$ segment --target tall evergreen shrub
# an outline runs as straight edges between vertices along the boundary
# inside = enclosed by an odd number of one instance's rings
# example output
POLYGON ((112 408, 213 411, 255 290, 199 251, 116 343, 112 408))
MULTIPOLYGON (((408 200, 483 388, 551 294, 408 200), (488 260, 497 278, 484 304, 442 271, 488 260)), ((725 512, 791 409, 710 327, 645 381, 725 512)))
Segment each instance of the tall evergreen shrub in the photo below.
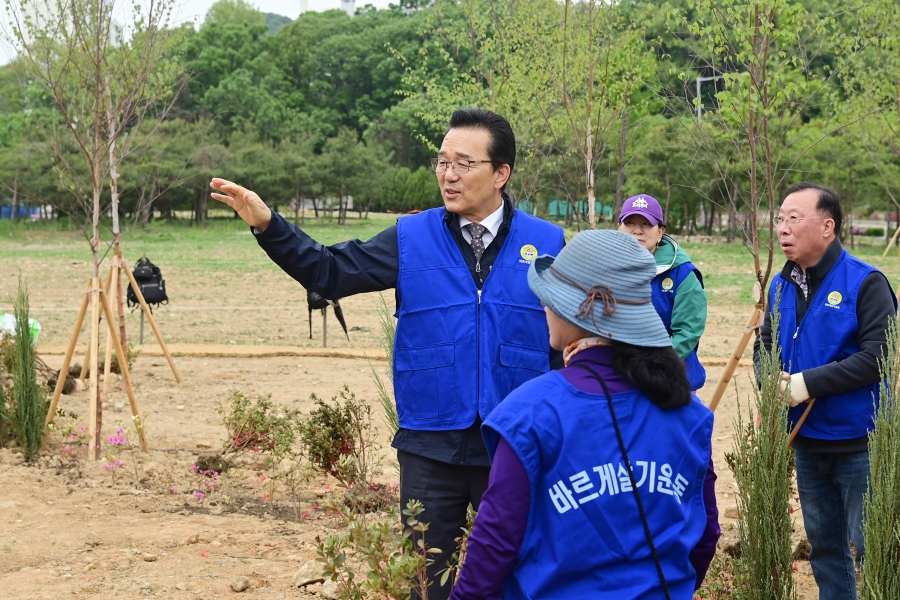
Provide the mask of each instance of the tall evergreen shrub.
POLYGON ((791 600, 796 598, 792 575, 790 492, 793 461, 788 446, 788 407, 780 396, 782 366, 780 342, 778 332, 780 316, 777 311, 779 290, 774 305, 776 309, 772 317, 772 348, 770 352, 761 347, 753 408, 759 417, 759 426, 754 426, 755 417, 753 409, 748 415, 749 424, 745 423, 739 410, 734 430, 746 433, 746 437, 738 435, 733 447, 735 479, 739 487, 738 500, 738 528, 742 554, 735 562, 735 597, 739 600, 791 600))
POLYGON ((373 379, 379 401, 384 411, 383 419, 392 436, 397 433, 399 426, 399 419, 393 393, 393 373, 392 369, 394 344, 396 328, 396 321, 383 296, 381 296, 381 305, 378 310, 381 333, 380 343, 387 356, 388 362, 386 383, 374 366, 370 365, 373 379))
POLYGON ((869 438, 870 481, 869 492, 864 501, 863 533, 865 542, 865 554, 862 570, 862 581, 859 595, 862 600, 883 600, 900 597, 900 403, 896 400, 900 385, 900 353, 898 349, 898 324, 896 319, 891 319, 887 332, 887 352, 878 363, 881 377, 880 390, 880 405, 877 412, 874 429, 869 438))
POLYGON ((20 276, 17 294, 14 303, 14 315, 16 322, 13 373, 14 428, 15 436, 27 460, 34 459, 41 448, 47 407, 45 395, 37 383, 37 374, 34 343, 32 339, 29 324, 29 299, 27 287, 20 276))

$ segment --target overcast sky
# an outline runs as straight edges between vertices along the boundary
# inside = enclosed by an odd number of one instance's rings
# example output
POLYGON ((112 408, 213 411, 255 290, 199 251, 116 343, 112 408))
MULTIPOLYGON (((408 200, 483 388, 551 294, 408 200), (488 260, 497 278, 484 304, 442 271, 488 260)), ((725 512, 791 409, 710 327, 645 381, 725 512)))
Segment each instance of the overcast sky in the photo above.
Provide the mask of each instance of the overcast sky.
MULTIPOLYGON (((206 13, 216 0, 176 0, 179 5, 176 18, 178 22, 191 21, 198 27, 201 23, 206 13)), ((300 15, 301 0, 248 0, 251 4, 255 5, 260 11, 278 14, 294 19, 300 15)), ((322 11, 341 7, 341 0, 307 0, 308 9, 312 11, 322 11)), ((5 64, 10 61, 15 52, 0 35, 0 64, 5 64)), ((378 8, 387 8, 392 1, 396 4, 397 0, 356 0, 357 8, 369 4, 378 8)), ((8 18, 4 10, 3 12, 4 28, 9 27, 5 22, 8 18)), ((14 0, 13 4, 18 4, 14 0)))

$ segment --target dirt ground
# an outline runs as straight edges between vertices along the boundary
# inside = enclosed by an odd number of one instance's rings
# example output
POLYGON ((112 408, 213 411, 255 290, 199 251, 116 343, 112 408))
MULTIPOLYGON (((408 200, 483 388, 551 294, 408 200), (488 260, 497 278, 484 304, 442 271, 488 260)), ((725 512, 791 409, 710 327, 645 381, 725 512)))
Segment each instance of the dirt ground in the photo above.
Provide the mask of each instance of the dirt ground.
MULTIPOLYGON (((243 596, 268 599, 322 597, 321 583, 297 589, 291 582, 299 568, 315 557, 315 538, 335 532, 335 522, 319 505, 334 481, 316 477, 303 489, 299 520, 290 503, 273 493, 260 464, 247 463, 227 474, 231 502, 221 490, 201 501, 181 493, 197 482, 190 466, 222 447, 226 434, 216 409, 235 389, 252 396, 270 394, 276 405, 308 412, 313 406, 310 393, 330 400, 345 384, 379 413, 370 368, 386 369, 385 361, 339 356, 175 356, 182 383, 177 383, 164 357, 158 356, 148 326, 144 351, 132 368, 137 399, 145 418, 150 454, 120 457, 126 465, 114 475, 93 461, 75 464, 61 460, 62 446, 54 446, 37 465, 25 465, 16 450, 0 450, 0 521, 5 527, 0 555, 0 597, 20 599, 91 598, 101 596, 209 599, 236 596, 230 585, 237 577, 246 577, 250 584, 243 596)), ((186 343, 219 344, 221 349, 248 344, 265 354, 265 345, 306 346, 310 352, 321 343, 321 315, 314 319, 314 341, 309 342, 301 288, 278 272, 263 270, 238 284, 234 280, 218 297, 207 289, 205 302, 218 309, 192 313, 186 309, 203 301, 193 296, 155 314, 173 349, 186 343), (258 312, 249 307, 251 294, 273 309, 258 312)), ((45 360, 56 369, 62 361, 60 350, 70 337, 79 295, 67 299, 61 292, 84 274, 83 265, 78 274, 47 280, 33 290, 32 305, 45 328, 40 338, 45 360)), ((737 405, 734 389, 730 387, 716 414, 714 461, 718 475, 717 494, 723 531, 720 548, 737 538, 735 484, 723 456, 732 446, 737 405)), ((329 316, 329 346, 378 353, 378 294, 366 294, 343 302, 352 331, 350 343, 336 335, 336 322, 329 316)), ((705 357, 722 365, 747 315, 712 306, 705 357)), ((104 436, 113 435, 121 423, 127 431, 131 411, 118 377, 113 374, 104 408, 104 436)), ((87 424, 88 394, 79 392, 64 397, 59 408, 79 415, 70 422, 87 424)), ((817 598, 808 563, 800 561, 795 572, 801 600, 817 598)), ((387 435, 379 420, 384 465, 383 482, 396 482, 387 435)), ((699 396, 708 402, 724 367, 710 365, 708 383, 699 396)), ((736 375, 745 406, 750 392, 749 368, 741 366, 736 375)), ((794 503, 794 541, 803 537, 800 507, 794 503)), ((137 315, 129 315, 129 331, 136 336, 137 315)), ((178 271, 168 277, 189 279, 189 273, 178 271)))

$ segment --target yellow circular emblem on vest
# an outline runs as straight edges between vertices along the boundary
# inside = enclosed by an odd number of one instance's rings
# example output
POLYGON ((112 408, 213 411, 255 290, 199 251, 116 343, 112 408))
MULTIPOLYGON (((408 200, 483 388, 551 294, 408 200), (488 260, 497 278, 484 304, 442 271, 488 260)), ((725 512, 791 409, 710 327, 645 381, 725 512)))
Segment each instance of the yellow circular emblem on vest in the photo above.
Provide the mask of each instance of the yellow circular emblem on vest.
POLYGON ((530 244, 527 244, 521 247, 520 253, 523 259, 527 261, 532 261, 538 256, 538 252, 536 247, 530 244))
POLYGON ((673 280, 670 278, 665 278, 662 282, 662 288, 667 291, 671 290, 673 288, 674 284, 673 280))
POLYGON ((827 300, 830 305, 835 306, 839 305, 842 301, 842 297, 841 293, 837 291, 833 291, 828 295, 827 300))

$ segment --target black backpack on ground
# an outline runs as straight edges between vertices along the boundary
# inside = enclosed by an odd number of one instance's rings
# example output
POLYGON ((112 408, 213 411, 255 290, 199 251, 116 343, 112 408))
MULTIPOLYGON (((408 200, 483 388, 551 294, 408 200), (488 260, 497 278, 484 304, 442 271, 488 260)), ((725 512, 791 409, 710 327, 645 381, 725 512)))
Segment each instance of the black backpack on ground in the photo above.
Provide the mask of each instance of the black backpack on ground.
MULTIPOLYGON (((149 306, 167 304, 168 300, 165 287, 165 283, 159 268, 148 259, 142 256, 137 262, 133 272, 133 276, 140 289, 145 301, 149 306)), ((129 307, 134 308, 138 307, 140 303, 130 283, 127 289, 127 300, 129 307)))

